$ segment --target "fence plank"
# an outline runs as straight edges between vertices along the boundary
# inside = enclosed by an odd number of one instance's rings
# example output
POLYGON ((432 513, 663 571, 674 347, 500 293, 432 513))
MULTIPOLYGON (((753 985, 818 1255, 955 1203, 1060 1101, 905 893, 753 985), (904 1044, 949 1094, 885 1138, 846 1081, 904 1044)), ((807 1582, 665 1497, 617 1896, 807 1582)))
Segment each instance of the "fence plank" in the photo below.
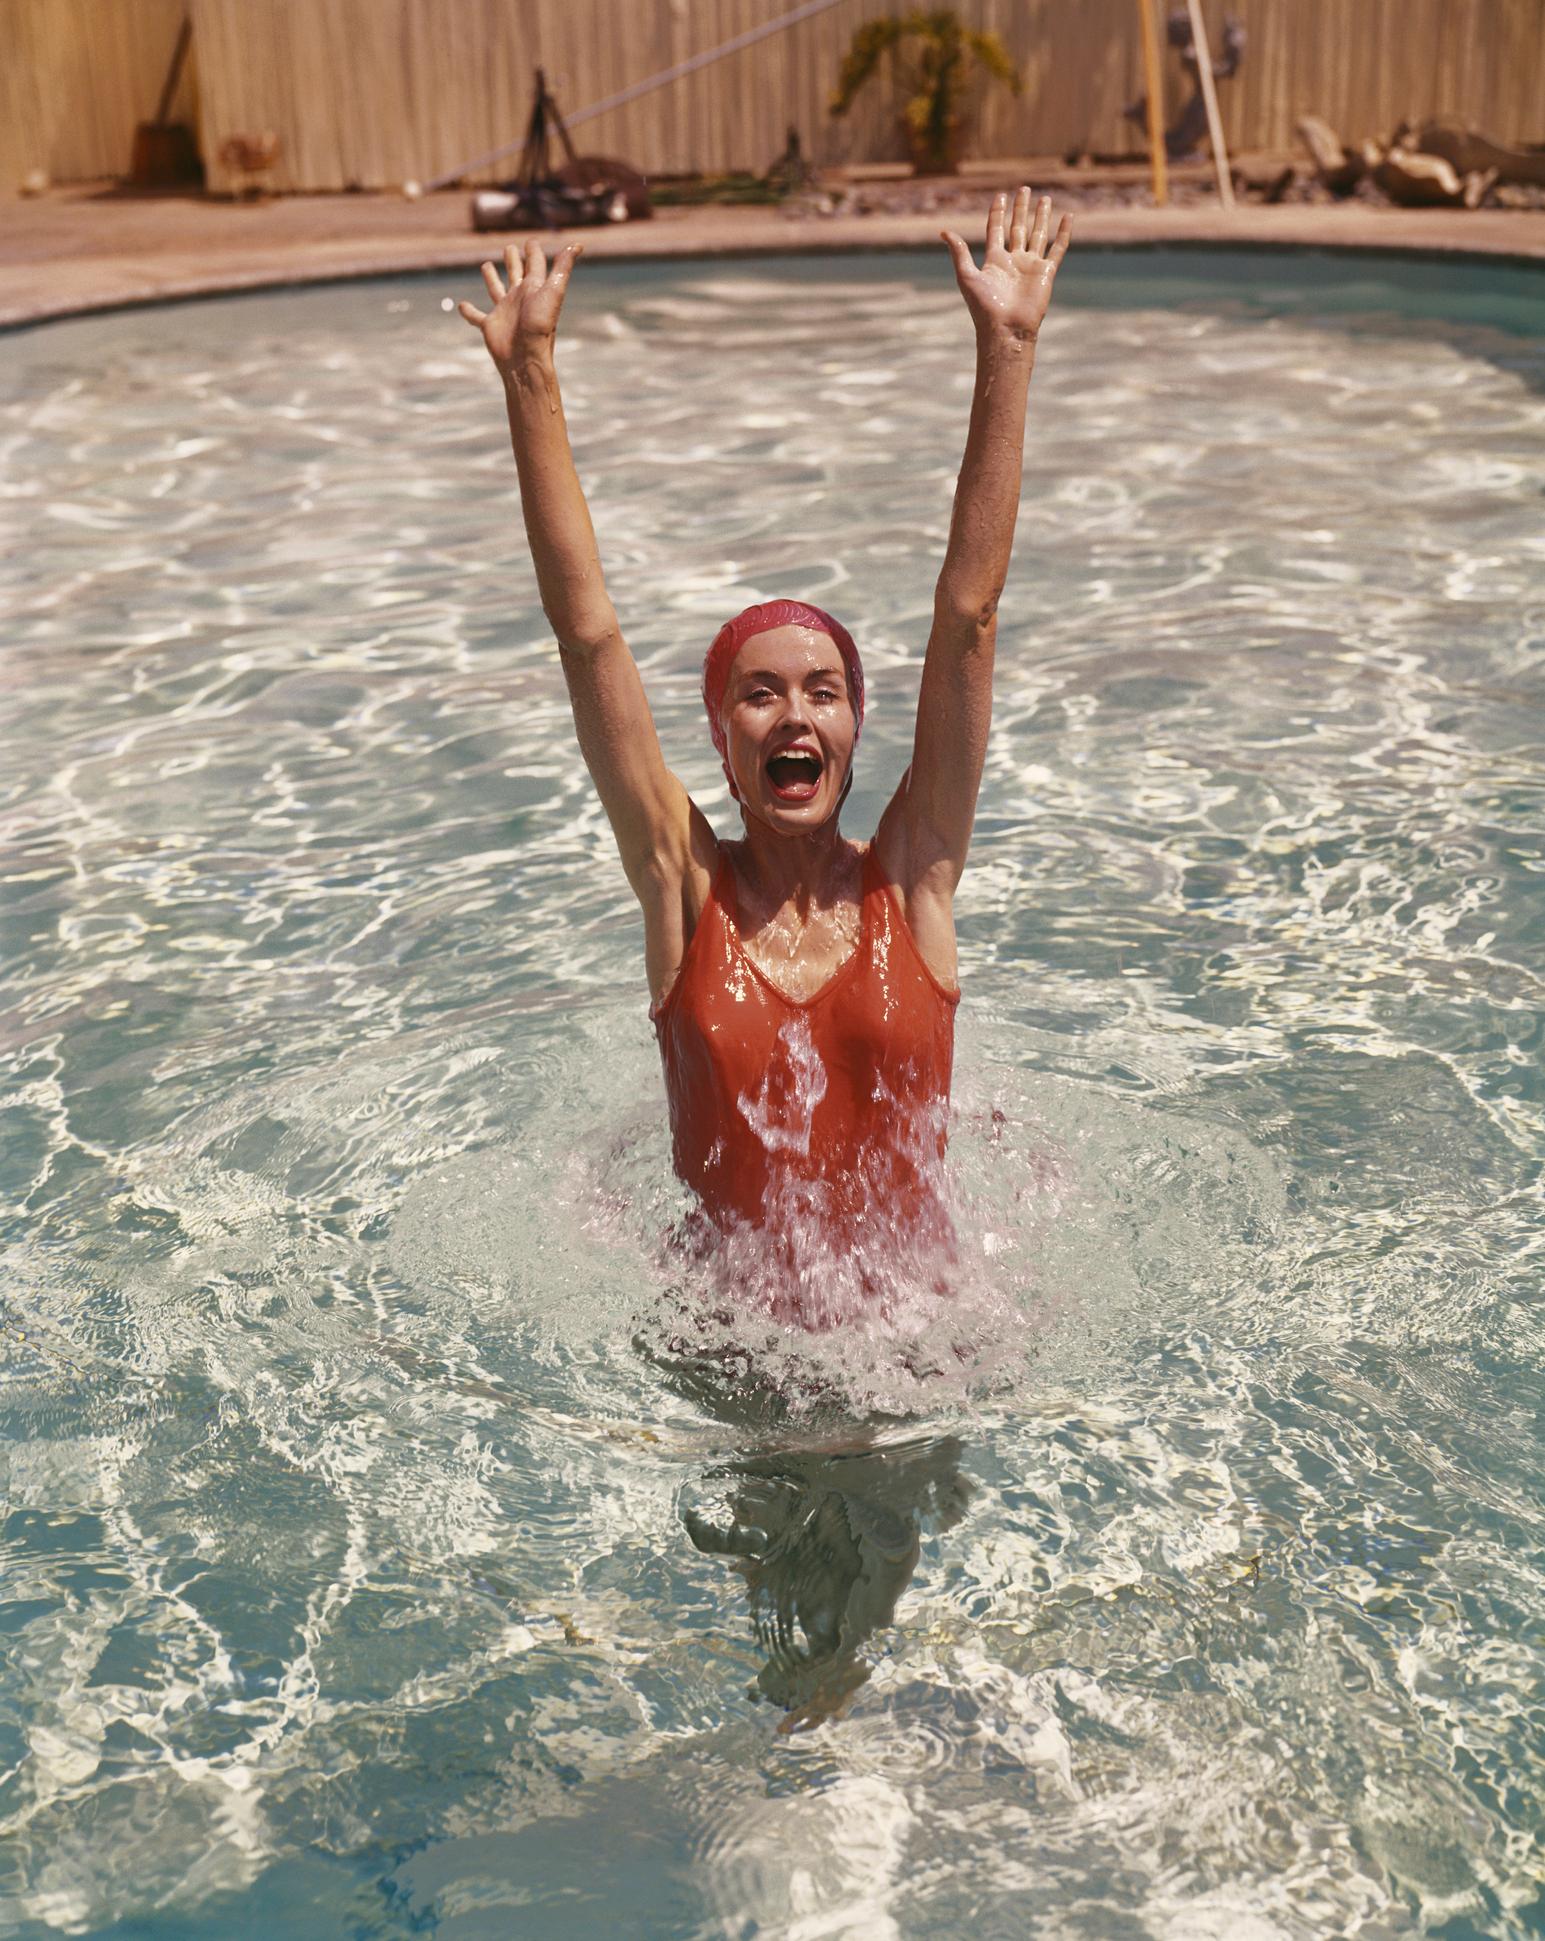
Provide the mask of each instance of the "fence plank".
MULTIPOLYGON (((0 196, 13 194, 29 167, 65 182, 123 173, 136 121, 150 117, 185 5, 194 19, 193 55, 173 115, 197 118, 212 188, 234 187, 217 154, 226 137, 275 130, 282 145, 275 187, 297 190, 379 189, 428 178, 522 133, 533 66, 544 64, 562 105, 572 110, 789 9, 789 0, 365 0, 0 0, 0 196)), ((1545 0, 1204 0, 1209 30, 1220 41, 1225 11, 1239 16, 1250 36, 1242 71, 1220 90, 1227 138, 1239 151, 1291 149, 1298 116, 1318 111, 1351 140, 1386 131, 1407 113, 1457 113, 1504 141, 1545 141, 1545 0)), ((871 88, 842 122, 829 117, 828 102, 842 52, 860 22, 899 8, 899 0, 844 0, 831 11, 584 126, 582 149, 625 156, 650 173, 765 167, 782 149, 791 123, 816 162, 899 158, 905 153, 888 82, 871 88)), ((1142 90, 1130 0, 956 0, 965 23, 1001 35, 1025 76, 1018 100, 996 85, 982 94, 974 154, 1143 153, 1142 130, 1122 113, 1142 90)), ((1182 98, 1182 73, 1173 55, 1165 63, 1171 113, 1182 98)))
MULTIPOLYGON (((0 0, 0 198, 17 194, 23 176, 36 169, 55 181, 93 180, 127 172, 136 124, 154 117, 185 9, 179 0, 0 0)), ((186 64, 169 109, 171 120, 193 120, 196 58, 186 64)))

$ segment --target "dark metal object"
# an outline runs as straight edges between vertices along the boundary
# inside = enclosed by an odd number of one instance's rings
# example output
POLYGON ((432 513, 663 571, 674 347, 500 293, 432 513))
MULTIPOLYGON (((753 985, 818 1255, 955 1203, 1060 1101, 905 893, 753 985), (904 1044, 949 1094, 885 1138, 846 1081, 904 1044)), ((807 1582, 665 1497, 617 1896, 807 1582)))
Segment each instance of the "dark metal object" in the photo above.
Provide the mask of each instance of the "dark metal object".
MULTIPOLYGON (((1206 106, 1200 78, 1200 59, 1188 14, 1185 8, 1176 8, 1167 15, 1166 34, 1169 46, 1179 53, 1182 66, 1192 81, 1193 91, 1164 137, 1167 158, 1172 161, 1188 159, 1198 152, 1200 142, 1207 133, 1206 106)), ((1237 72, 1244 55, 1247 37, 1243 24, 1233 15, 1225 15, 1220 52, 1210 60, 1214 81, 1228 80, 1237 72)), ((1124 110, 1124 119, 1145 124, 1147 113, 1147 93, 1124 110)))
POLYGON ((200 183, 204 176, 203 166, 192 129, 183 123, 169 123, 167 117, 192 40, 192 17, 184 15, 154 120, 136 125, 128 177, 135 187, 158 187, 200 183))
POLYGON ((535 99, 516 175, 497 189, 475 193, 472 204, 472 225, 477 230, 569 226, 642 219, 653 215, 645 177, 630 165, 613 158, 577 155, 558 106, 548 89, 543 69, 535 72, 535 99), (561 166, 553 167, 550 146, 555 135, 566 157, 561 166))
POLYGON ((805 156, 798 128, 791 123, 787 129, 785 149, 768 170, 764 179, 769 186, 784 194, 790 194, 812 187, 816 181, 816 171, 805 156))

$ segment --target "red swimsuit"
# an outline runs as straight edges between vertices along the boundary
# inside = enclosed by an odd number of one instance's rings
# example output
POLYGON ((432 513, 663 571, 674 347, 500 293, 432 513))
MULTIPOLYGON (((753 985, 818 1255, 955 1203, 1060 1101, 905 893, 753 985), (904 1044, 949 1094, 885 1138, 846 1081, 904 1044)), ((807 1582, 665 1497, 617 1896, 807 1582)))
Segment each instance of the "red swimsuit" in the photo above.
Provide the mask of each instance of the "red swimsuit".
POLYGON ((734 876, 724 856, 675 981, 652 1014, 662 1053, 677 1173, 692 1186, 716 1227, 783 1228, 812 1215, 834 1241, 839 1220, 846 1247, 858 1243, 862 1224, 876 1217, 917 1227, 939 1213, 934 1182, 944 1150, 957 995, 944 988, 925 965, 871 847, 863 859, 861 928, 857 947, 820 992, 805 1002, 784 996, 750 959, 737 929, 734 876))

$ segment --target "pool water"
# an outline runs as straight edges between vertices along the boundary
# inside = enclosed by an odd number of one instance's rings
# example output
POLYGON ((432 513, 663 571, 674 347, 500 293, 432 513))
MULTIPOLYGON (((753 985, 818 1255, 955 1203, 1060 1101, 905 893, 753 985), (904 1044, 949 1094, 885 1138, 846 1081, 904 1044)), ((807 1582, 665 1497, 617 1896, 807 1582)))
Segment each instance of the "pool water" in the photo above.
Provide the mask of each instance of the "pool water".
MULTIPOLYGON (((523 542, 497 388, 476 338, 440 306, 476 277, 378 283, 98 318, 10 336, 0 377, 0 814, 5 1551, 0 1593, 0 1934, 171 1937, 1151 1937, 1522 1936, 1545 1922, 1545 1462, 1542 1457, 1545 864, 1545 309, 1530 271, 1256 256, 1071 256, 1034 383, 1018 551, 1002 612, 997 715, 960 919, 962 982, 950 1179, 965 1266, 947 1295, 922 1282, 826 1336, 709 1314, 667 1243, 679 1215, 634 908, 579 761, 523 542)), ((970 391, 970 329, 940 256, 583 269, 573 286, 560 369, 612 587, 672 762, 722 829, 732 824, 695 690, 705 640, 750 598, 800 594, 846 617, 866 653, 872 703, 847 826, 866 836, 902 768, 970 391)))

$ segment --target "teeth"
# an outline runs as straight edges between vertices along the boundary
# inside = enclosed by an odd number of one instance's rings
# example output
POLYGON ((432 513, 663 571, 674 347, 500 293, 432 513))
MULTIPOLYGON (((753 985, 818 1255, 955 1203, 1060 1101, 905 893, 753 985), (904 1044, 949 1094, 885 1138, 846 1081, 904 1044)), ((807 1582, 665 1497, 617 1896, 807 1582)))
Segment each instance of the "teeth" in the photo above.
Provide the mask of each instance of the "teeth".
POLYGON ((768 772, 794 770, 804 779, 817 779, 823 767, 819 757, 803 751, 779 753, 768 759, 768 772))

